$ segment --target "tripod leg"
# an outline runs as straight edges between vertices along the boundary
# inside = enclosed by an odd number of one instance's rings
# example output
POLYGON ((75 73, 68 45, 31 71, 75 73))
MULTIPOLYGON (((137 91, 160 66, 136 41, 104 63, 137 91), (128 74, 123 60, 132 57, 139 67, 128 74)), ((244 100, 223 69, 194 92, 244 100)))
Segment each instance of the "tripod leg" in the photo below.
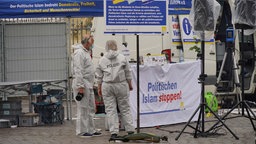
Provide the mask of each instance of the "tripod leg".
MULTIPOLYGON (((243 102, 240 102, 238 103, 229 110, 221 119, 225 119, 236 107, 242 103, 243 102)), ((216 126, 219 124, 219 120, 217 123, 213 125, 210 129, 211 130, 216 126)), ((215 115, 213 116, 218 117, 220 116, 218 116, 214 113, 215 115)))
POLYGON ((197 138, 197 134, 199 125, 200 124, 201 116, 205 116, 202 114, 202 109, 204 108, 202 103, 200 106, 199 116, 198 117, 197 124, 195 129, 194 138, 197 138))
MULTIPOLYGON (((238 66, 236 62, 234 51, 232 52, 233 66, 234 66, 233 69, 235 80, 234 78, 235 82, 235 86, 236 90, 237 95, 236 93, 237 99, 237 103, 242 100, 241 89, 240 88, 240 84, 238 72, 237 69, 238 71, 238 66), (239 86, 239 90, 238 88, 239 86), (239 94, 239 98, 238 96, 239 94)), ((238 105, 238 114, 240 114, 240 105, 238 105)))
POLYGON ((219 84, 223 70, 227 56, 227 52, 225 52, 224 55, 223 59, 219 73, 217 79, 216 86, 219 84))
POLYGON ((243 103, 244 103, 248 116, 252 125, 254 130, 256 130, 255 127, 254 122, 253 124, 252 118, 250 114, 251 112, 255 119, 255 114, 254 113, 251 109, 249 105, 244 101, 243 103), (250 111, 250 112, 249 113, 249 111, 250 111))
POLYGON ((201 107, 200 104, 190 118, 187 123, 179 134, 175 139, 176 140, 180 139, 179 138, 186 128, 190 123, 193 118, 201 107))
POLYGON ((221 122, 224 127, 225 125, 226 130, 227 128, 229 132, 237 139, 239 139, 231 130, 222 120, 223 119, 218 118, 220 117, 218 116, 212 111, 210 107, 206 105, 206 106, 211 112, 218 120, 218 122, 221 122))
MULTIPOLYGON (((241 102, 241 92, 239 88, 239 91, 236 85, 236 94, 237 92, 236 96, 237 102, 238 104, 240 100, 241 102), (238 95, 238 93, 239 93, 239 94, 238 95)), ((240 114, 240 105, 238 105, 238 114, 240 114)))
POLYGON ((249 105, 248 105, 246 101, 244 101, 246 106, 254 117, 256 120, 256 115, 254 113, 251 109, 249 105))
MULTIPOLYGON (((242 104, 242 102, 237 103, 234 107, 233 107, 229 110, 231 111, 229 111, 221 118, 222 120, 226 118, 238 105, 242 104)), ((220 121, 218 121, 206 132, 208 132, 218 125, 220 121)), ((216 118, 219 118, 219 116, 218 116, 213 112, 212 112, 216 118)))

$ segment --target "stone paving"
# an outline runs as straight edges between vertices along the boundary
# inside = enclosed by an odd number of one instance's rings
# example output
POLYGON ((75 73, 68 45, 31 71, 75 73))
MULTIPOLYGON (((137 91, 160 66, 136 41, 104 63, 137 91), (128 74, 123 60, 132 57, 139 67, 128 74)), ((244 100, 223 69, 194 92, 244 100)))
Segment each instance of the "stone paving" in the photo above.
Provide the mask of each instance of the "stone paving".
MULTIPOLYGON (((103 135, 99 137, 86 138, 81 138, 75 135, 75 120, 65 120, 63 124, 58 124, 42 126, 30 127, 4 128, 0 128, 0 144, 74 144, 82 143, 89 144, 106 144, 110 142, 108 140, 110 136, 109 131, 105 131, 104 115, 96 115, 95 122, 98 128, 102 129, 103 135)), ((179 124, 156 127, 146 128, 140 128, 140 132, 144 132, 151 133, 161 136, 168 136, 168 142, 162 142, 160 143, 177 144, 255 144, 255 134, 249 119, 244 117, 239 117, 226 120, 225 123, 235 134, 240 140, 236 140, 232 135, 226 128, 222 127, 217 131, 215 135, 210 135, 207 137, 199 136, 198 138, 194 138, 192 134, 194 134, 194 130, 190 127, 186 127, 185 131, 181 135, 177 141, 175 139, 183 128, 184 128, 185 124, 179 124)), ((205 124, 206 127, 214 123, 215 122, 208 122, 208 119, 206 119, 205 124)), ((125 135, 126 133, 122 130, 119 135, 125 135)), ((129 142, 127 143, 144 143, 146 142, 129 142)), ((195 125, 195 123, 190 123, 191 125, 195 125)))
MULTIPOLYGON (((75 135, 75 117, 71 120, 65 120, 63 124, 56 124, 31 127, 4 128, 0 128, 0 144, 78 144, 82 143, 87 144, 108 144, 109 142, 110 133, 105 130, 105 114, 97 114, 95 118, 96 127, 102 129, 102 136, 98 137, 86 138, 81 138, 75 135)), ((144 128, 139 128, 140 132, 144 132, 151 133, 155 134, 159 136, 168 136, 168 142, 163 141, 159 143, 168 144, 255 144, 255 133, 253 129, 252 125, 249 119, 240 115, 239 117, 227 119, 225 123, 240 140, 235 139, 233 135, 223 126, 215 130, 212 134, 205 136, 199 136, 198 138, 194 138, 194 129, 188 126, 185 130, 181 135, 178 140, 174 140, 185 126, 185 123, 180 124, 168 125, 156 127, 144 128)), ((205 119, 205 131, 207 131, 218 119, 211 117, 205 119)), ((147 143, 142 141, 131 141, 127 143, 147 143)), ((125 135, 126 133, 122 130, 119 135, 125 135)), ((231 114, 228 116, 232 117, 237 116, 237 114, 231 114)), ((197 122, 192 122, 189 124, 195 126, 197 122)), ((75 115, 75 105, 72 113, 75 115)), ((255 120, 252 121, 255 123, 255 120)))

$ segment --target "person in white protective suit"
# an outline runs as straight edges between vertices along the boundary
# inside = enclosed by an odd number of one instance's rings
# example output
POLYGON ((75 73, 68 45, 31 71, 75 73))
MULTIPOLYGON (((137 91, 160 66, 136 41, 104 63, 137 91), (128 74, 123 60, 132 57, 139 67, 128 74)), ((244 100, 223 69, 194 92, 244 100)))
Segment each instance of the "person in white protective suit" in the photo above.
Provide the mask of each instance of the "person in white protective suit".
POLYGON ((131 73, 129 63, 125 56, 119 53, 117 48, 117 44, 115 40, 108 40, 106 43, 106 52, 103 57, 100 58, 99 63, 96 69, 96 77, 98 85, 98 95, 103 96, 103 100, 105 105, 105 110, 107 115, 109 130, 111 134, 111 138, 117 137, 119 130, 119 121, 118 119, 117 104, 120 111, 121 116, 124 124, 125 130, 130 134, 134 133, 135 127, 134 129, 132 115, 130 110, 129 95, 129 90, 133 89, 131 82, 132 76, 131 78, 131 73))
POLYGON ((73 80, 72 87, 74 96, 75 98, 78 94, 78 93, 83 95, 82 99, 79 101, 75 99, 75 100, 77 104, 77 110, 76 131, 76 135, 83 137, 99 136, 101 133, 96 131, 93 119, 95 115, 95 100, 93 88, 94 81, 95 75, 95 70, 90 54, 90 52, 94 42, 94 40, 92 36, 86 35, 81 42, 81 44, 77 45, 78 48, 74 51, 73 58, 73 68, 72 70, 74 79, 73 80))

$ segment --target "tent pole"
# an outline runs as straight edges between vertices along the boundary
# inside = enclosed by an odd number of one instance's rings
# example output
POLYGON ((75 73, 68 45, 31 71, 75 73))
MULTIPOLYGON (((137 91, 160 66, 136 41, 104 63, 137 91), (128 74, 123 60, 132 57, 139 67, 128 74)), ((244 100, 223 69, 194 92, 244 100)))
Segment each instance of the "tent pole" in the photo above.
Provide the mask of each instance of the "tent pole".
POLYGON ((140 61, 139 48, 139 36, 140 35, 136 34, 136 40, 137 56, 137 133, 140 133, 140 100, 139 85, 140 87, 139 81, 140 77, 139 76, 139 67, 140 63, 139 59, 140 61))

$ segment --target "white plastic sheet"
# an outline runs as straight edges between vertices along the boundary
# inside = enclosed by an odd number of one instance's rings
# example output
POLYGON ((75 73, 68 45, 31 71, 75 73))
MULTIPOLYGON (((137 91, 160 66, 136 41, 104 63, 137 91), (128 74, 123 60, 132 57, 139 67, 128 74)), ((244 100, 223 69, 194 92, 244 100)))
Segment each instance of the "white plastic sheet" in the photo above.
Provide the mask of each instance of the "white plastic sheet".
POLYGON ((208 39, 208 38, 213 35, 211 34, 215 31, 217 20, 219 16, 220 10, 221 8, 219 3, 215 0, 192 0, 192 6, 189 17, 192 27, 195 33, 201 37, 203 32, 208 31, 212 31, 212 33, 208 35, 206 35, 201 39, 208 39))
POLYGON ((232 11, 232 18, 233 24, 244 24, 255 28, 256 26, 256 0, 235 0, 234 7, 232 11))

